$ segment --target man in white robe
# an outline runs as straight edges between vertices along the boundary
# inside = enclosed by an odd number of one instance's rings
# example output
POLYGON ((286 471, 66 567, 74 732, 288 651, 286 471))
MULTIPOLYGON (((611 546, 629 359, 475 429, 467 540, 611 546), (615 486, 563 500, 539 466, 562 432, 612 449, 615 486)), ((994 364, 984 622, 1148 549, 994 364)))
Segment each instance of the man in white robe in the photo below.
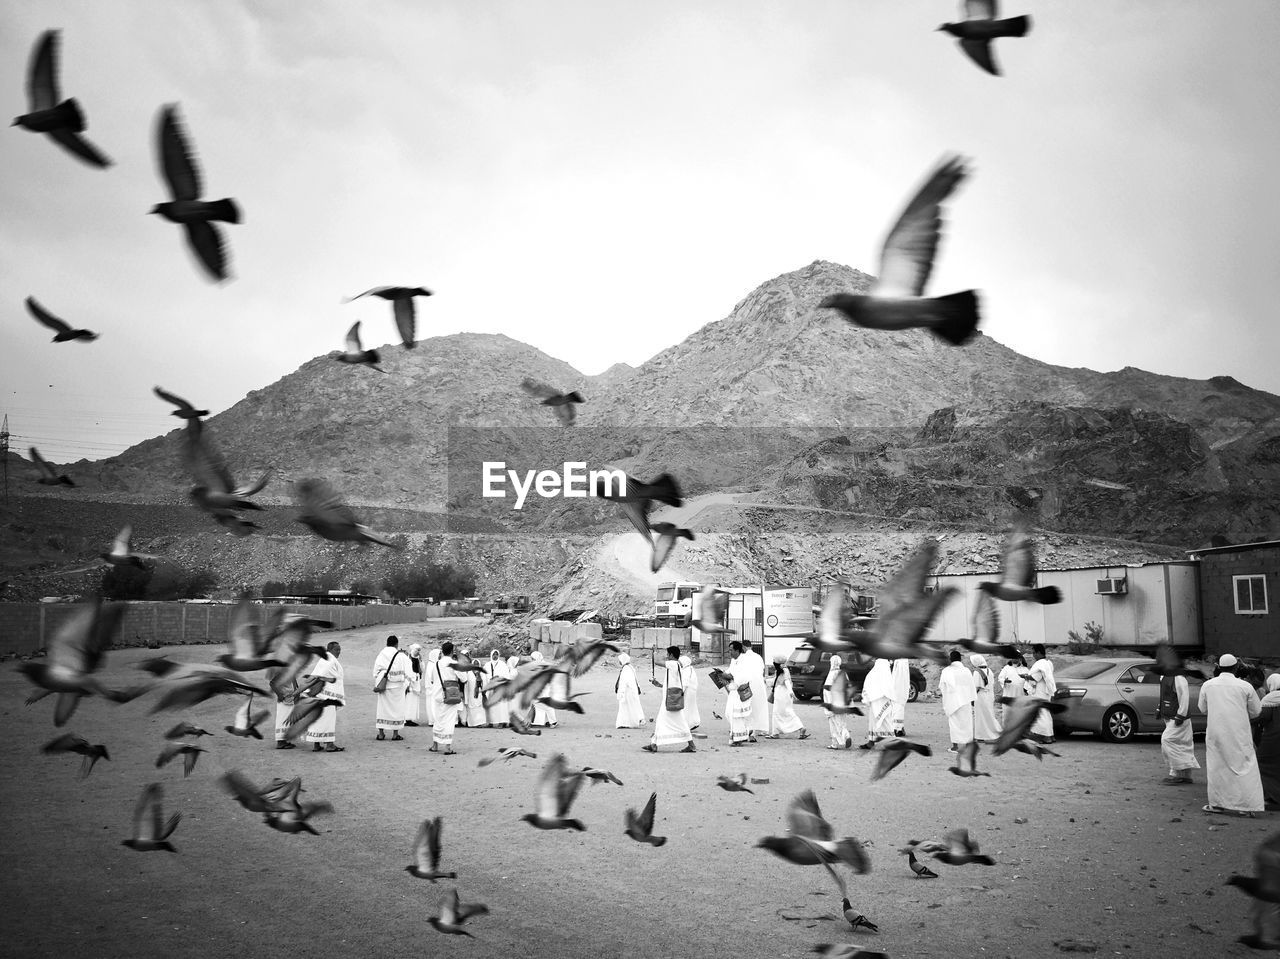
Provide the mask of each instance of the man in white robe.
POLYGON ((679 662, 680 650, 678 646, 669 646, 667 650, 667 655, 661 687, 662 697, 654 723, 654 731, 650 743, 642 747, 645 751, 656 753, 659 746, 685 744, 681 752, 692 753, 696 750, 683 706, 674 710, 667 707, 667 690, 672 689, 683 689, 686 700, 688 695, 685 671, 679 662))
POLYGON ((1200 768, 1195 756, 1192 724, 1189 719, 1190 701, 1189 683, 1184 675, 1164 675, 1160 682, 1160 697, 1157 714, 1166 722, 1161 739, 1162 756, 1169 771, 1167 776, 1162 782, 1166 785, 1192 784, 1193 780, 1190 770, 1200 768))
POLYGON ((889 659, 877 658, 865 678, 862 691, 862 701, 866 709, 867 727, 867 737, 861 748, 869 749, 882 739, 891 738, 893 734, 893 722, 894 702, 892 696, 893 679, 889 659))
POLYGON ((433 711, 435 718, 433 725, 433 743, 429 751, 443 751, 445 755, 454 754, 453 744, 454 732, 462 705, 461 701, 450 704, 445 703, 445 682, 461 684, 461 677, 453 668, 454 662, 453 655, 454 647, 452 641, 446 641, 441 645, 439 658, 434 662, 433 711))
POLYGON ((948 720, 951 745, 948 751, 953 752, 974 739, 973 707, 975 692, 972 674, 963 664, 961 654, 957 651, 951 651, 949 665, 942 670, 939 682, 943 708, 948 720))
POLYGON ((740 667, 743 671, 744 678, 737 681, 749 683, 752 693, 749 701, 750 713, 748 720, 749 742, 758 742, 757 734, 767 736, 769 732, 770 721, 765 680, 766 665, 763 659, 754 649, 751 641, 744 639, 740 667))
MULTIPOLYGON (((1033 652, 1036 657, 1028 673, 1029 690, 1027 695, 1051 702, 1057 688, 1052 664, 1047 657, 1045 647, 1037 643, 1033 648, 1033 652)), ((1045 745, 1054 743, 1052 716, 1048 711, 1043 709, 1037 711, 1037 717, 1029 731, 1028 737, 1045 745)))
MULTIPOLYGON (((540 702, 535 701, 533 708, 533 718, 530 725, 553 728, 559 725, 555 709, 540 702)), ((552 681, 548 683, 546 691, 552 693, 552 685, 557 679, 561 681, 561 693, 565 692, 564 685, 564 676, 553 676, 552 681)), ((541 662, 544 658, 541 651, 535 650, 530 657, 533 662, 541 662)))
POLYGON ((391 729, 394 741, 403 741, 399 731, 404 726, 405 698, 405 689, 407 682, 407 657, 398 647, 399 639, 391 635, 375 660, 373 667, 373 679, 375 688, 385 675, 387 681, 383 691, 376 693, 376 714, 377 740, 386 740, 385 732, 391 729))
POLYGON ((721 668, 722 677, 727 680, 725 716, 729 726, 731 747, 743 747, 750 741, 756 741, 750 725, 752 701, 755 697, 750 681, 751 668, 745 660, 746 654, 744 643, 732 641, 730 647, 733 657, 728 665, 721 668), (748 698, 743 700, 744 690, 748 698))
POLYGON ((484 688, 495 680, 505 678, 505 666, 499 650, 493 649, 480 677, 481 687, 480 695, 484 703, 486 725, 497 728, 506 728, 509 724, 509 701, 484 694, 484 688))
POLYGON ((276 749, 291 749, 297 746, 287 737, 290 731, 287 722, 292 712, 298 687, 297 679, 285 686, 278 686, 275 677, 284 671, 284 666, 272 670, 268 673, 270 686, 276 698, 275 727, 276 749))
POLYGON ((891 694, 893 705, 891 728, 892 736, 901 737, 905 736, 905 716, 906 706, 909 699, 911 682, 910 677, 910 660, 903 658, 891 661, 891 675, 892 679, 891 694))
POLYGON ((970 657, 975 690, 974 711, 974 737, 978 742, 988 743, 996 741, 1000 736, 1001 728, 996 716, 994 705, 995 697, 995 678, 983 655, 975 654, 970 657))
MULTIPOLYGON (((635 672, 628 654, 623 653, 618 656, 619 671, 615 681, 614 691, 618 706, 615 728, 632 728, 645 725, 647 721, 640 700, 641 692, 635 672)), ((686 697, 686 714, 689 704, 686 697)))
POLYGON ((1251 733, 1250 720, 1260 715, 1261 706, 1255 689, 1233 673, 1239 662, 1233 654, 1224 654, 1219 660, 1215 677, 1205 682, 1201 688, 1197 706, 1207 716, 1206 761, 1208 801, 1204 811, 1249 814, 1264 811, 1264 794, 1251 733))
MULTIPOLYGON (((1008 659, 998 674, 997 681, 999 688, 998 699, 1015 699, 1025 695, 1026 669, 1025 663, 1021 657, 1008 659)), ((999 715, 1002 722, 1004 714, 1004 708, 1002 704, 999 715)))
MULTIPOLYGON (((829 708, 827 712, 830 740, 827 749, 847 749, 852 747, 852 737, 847 727, 845 714, 833 712, 829 708)), ((829 661, 829 669, 823 685, 822 699, 825 704, 831 704, 831 692, 837 676, 841 672, 842 662, 840 656, 832 654, 829 661)))
POLYGON ((406 672, 406 680, 405 727, 419 727, 423 712, 422 705, 422 673, 421 644, 413 643, 408 647, 407 654, 409 658, 409 668, 406 672))
POLYGON ((695 738, 706 738, 705 734, 695 732, 701 724, 701 718, 698 697, 699 679, 693 666, 691 658, 687 655, 681 655, 678 662, 682 668, 685 682, 686 695, 685 700, 685 714, 691 731, 695 733, 695 738))
MULTIPOLYGON (((340 662, 341 646, 336 642, 329 642, 326 648, 326 658, 317 661, 304 681, 324 680, 324 686, 316 692, 315 698, 322 700, 332 700, 345 706, 344 670, 340 662)), ((319 717, 308 729, 305 734, 306 741, 313 743, 313 751, 340 752, 346 749, 336 744, 336 721, 340 706, 323 709, 319 717)))

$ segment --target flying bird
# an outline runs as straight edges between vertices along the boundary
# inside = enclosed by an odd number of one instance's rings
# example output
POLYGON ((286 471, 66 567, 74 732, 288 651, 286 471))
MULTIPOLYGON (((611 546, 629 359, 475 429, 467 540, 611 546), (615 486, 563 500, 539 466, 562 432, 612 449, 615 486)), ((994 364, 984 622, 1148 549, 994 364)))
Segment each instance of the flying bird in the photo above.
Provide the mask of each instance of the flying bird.
POLYGON ((292 780, 275 780, 266 788, 257 787, 240 772, 233 769, 224 774, 218 781, 242 807, 251 812, 265 813, 269 812, 280 812, 297 803, 297 795, 301 790, 301 777, 296 777, 292 780))
POLYGON ((958 22, 944 23, 936 29, 948 33, 958 39, 960 47, 969 58, 989 74, 1000 76, 1001 72, 995 60, 991 44, 994 39, 1005 37, 1025 37, 1031 27, 1031 17, 1024 15, 999 20, 998 0, 963 0, 961 9, 965 19, 958 22))
POLYGON ((978 844, 971 840, 967 829, 959 828, 952 830, 945 835, 947 846, 946 850, 934 852, 934 859, 953 865, 977 864, 986 865, 995 865, 994 860, 989 856, 980 853, 978 844))
POLYGON ((291 741, 299 738, 308 729, 318 721, 326 708, 340 708, 345 704, 333 699, 315 699, 299 699, 281 725, 287 726, 286 739, 291 741))
POLYGON ((870 871, 870 861, 861 843, 851 836, 835 841, 833 827, 821 814, 816 798, 811 790, 806 790, 793 799, 788 810, 790 835, 783 837, 764 837, 757 842, 757 848, 765 848, 791 863, 801 865, 843 862, 856 873, 864 874, 870 871))
POLYGON ((922 295, 931 273, 941 234, 941 206, 969 171, 961 157, 952 156, 945 158, 911 200, 885 239, 881 252, 879 274, 867 294, 840 293, 824 297, 818 307, 836 309, 857 326, 891 330, 926 328, 953 345, 963 344, 972 336, 979 322, 978 294, 971 290, 928 299, 922 295))
POLYGON ((152 714, 164 710, 191 707, 219 695, 242 695, 246 693, 255 693, 264 697, 272 695, 270 691, 243 681, 233 672, 225 670, 206 670, 199 672, 183 675, 169 681, 169 685, 152 709, 152 714))
POLYGON ((216 657, 216 661, 231 670, 238 672, 250 672, 273 667, 283 667, 289 664, 285 661, 277 659, 268 654, 271 637, 255 620, 254 612, 256 608, 247 597, 241 597, 229 616, 227 644, 229 651, 216 657))
POLYGON ((134 810, 134 833, 132 838, 122 841, 122 844, 136 851, 163 851, 177 852, 168 840, 181 820, 182 814, 177 813, 165 820, 162 812, 163 790, 159 783, 153 783, 145 787, 134 810))
POLYGON ((183 770, 184 778, 189 777, 198 760, 199 754, 208 750, 186 743, 178 742, 163 748, 155 763, 156 768, 161 768, 179 756, 183 758, 183 770))
POLYGON ((570 666, 569 673, 574 677, 580 677, 590 670, 606 653, 617 653, 621 651, 619 645, 601 639, 580 638, 557 659, 570 666))
POLYGON ((1007 659, 1016 659, 1021 655, 1016 646, 999 642, 1000 625, 998 612, 991 592, 980 588, 976 598, 971 623, 972 638, 959 638, 955 642, 972 653, 983 655, 999 655, 1007 659))
POLYGON ((42 485, 64 485, 70 487, 76 487, 75 483, 68 475, 58 473, 48 461, 43 458, 34 445, 28 450, 33 463, 39 471, 40 475, 36 481, 42 485))
POLYGON ((65 342, 79 340, 87 342, 97 339, 99 334, 90 330, 75 328, 60 318, 49 312, 38 303, 34 297, 29 296, 24 300, 28 311, 39 323, 56 332, 52 342, 65 342))
POLYGON ((624 813, 625 834, 637 842, 646 843, 659 848, 667 842, 667 837, 656 836, 652 835, 656 808, 656 791, 649 798, 643 810, 638 814, 633 808, 628 808, 624 813))
POLYGON ((697 595, 694 605, 698 612, 692 625, 702 632, 715 635, 736 634, 736 630, 720 625, 725 621, 730 597, 729 593, 711 586, 706 586, 697 595))
POLYGON ((540 400, 542 405, 550 407, 562 424, 566 426, 572 426, 576 417, 575 405, 586 401, 578 391, 563 393, 546 384, 526 376, 520 387, 529 395, 540 400))
POLYGON ((586 826, 579 820, 568 817, 569 810, 584 781, 582 773, 567 773, 564 755, 557 753, 547 763, 540 774, 535 795, 535 812, 524 815, 521 819, 540 829, 571 829, 585 832, 586 826))
POLYGON ((596 497, 619 503, 648 501, 659 502, 672 507, 680 507, 683 503, 680 489, 673 476, 664 472, 650 483, 646 483, 627 477, 620 490, 613 490, 609 479, 603 476, 598 477, 593 492, 596 497))
POLYGON ((370 295, 378 297, 392 302, 395 323, 405 349, 412 349, 416 344, 416 313, 414 298, 418 296, 433 296, 431 291, 422 287, 413 287, 383 286, 373 288, 349 298, 348 302, 370 295))
POLYGON ((192 725, 188 722, 182 721, 165 733, 165 738, 169 740, 178 740, 186 738, 214 735, 203 728, 192 725))
POLYGON ((1280 834, 1276 834, 1267 839, 1255 848, 1254 855, 1255 876, 1231 875, 1226 884, 1237 887, 1253 898, 1268 903, 1280 903, 1280 834))
POLYGON ((81 781, 87 777, 98 760, 103 759, 110 761, 107 748, 101 744, 91 745, 82 737, 67 733, 52 740, 41 749, 43 754, 76 753, 83 757, 78 777, 81 781))
POLYGON ((863 950, 852 944, 817 944, 810 951, 823 956, 827 959, 888 959, 888 955, 884 952, 863 950))
POLYGON ((293 804, 279 810, 268 809, 264 814, 264 822, 271 828, 282 833, 293 834, 305 832, 312 835, 319 835, 318 831, 308 822, 315 814, 331 813, 335 810, 332 805, 326 802, 300 804, 295 800, 293 804))
POLYGON ((851 692, 851 686, 846 672, 840 668, 832 679, 832 684, 828 692, 827 699, 823 706, 826 711, 833 715, 850 715, 861 716, 865 713, 859 706, 850 704, 851 692))
POLYGON ((124 603, 104 603, 98 599, 91 603, 78 606, 69 618, 58 628, 49 642, 45 662, 22 662, 18 668, 30 680, 48 693, 58 694, 54 719, 57 728, 66 724, 78 705, 81 697, 101 692, 102 688, 94 676, 119 629, 126 607, 124 603))
POLYGON ((89 164, 102 169, 110 165, 112 161, 80 134, 87 128, 83 112, 74 97, 60 102, 58 53, 60 32, 56 30, 45 30, 41 35, 33 49, 27 72, 27 93, 29 112, 16 118, 12 124, 33 132, 44 133, 70 153, 89 164))
MULTIPOLYGON (((944 663, 947 657, 939 646, 921 640, 942 607, 955 592, 955 587, 946 587, 930 593, 925 592, 926 579, 936 557, 937 543, 931 539, 925 541, 880 591, 880 615, 864 628, 841 628, 839 639, 868 656, 887 659, 922 658, 944 663)), ((828 628, 822 625, 828 619, 834 620, 834 614, 825 611, 838 591, 832 590, 824 604, 824 616, 820 620, 819 635, 827 636, 828 628)), ((840 603, 845 603, 844 597, 837 597, 840 603)))
POLYGON ((343 502, 338 494, 326 480, 314 478, 297 481, 293 487, 294 500, 299 509, 297 520, 322 538, 333 541, 349 541, 374 543, 396 549, 395 544, 373 532, 369 527, 359 523, 352 509, 343 502))
POLYGON ((610 783, 619 786, 624 786, 623 781, 610 771, 588 766, 585 766, 578 770, 578 774, 586 778, 593 785, 599 783, 610 783))
POLYGON ((219 523, 226 525, 222 517, 229 516, 239 522, 233 510, 262 510, 250 498, 266 487, 271 475, 270 469, 256 482, 247 486, 238 485, 230 472, 225 459, 210 437, 207 428, 199 417, 187 419, 182 450, 184 461, 196 485, 190 490, 190 496, 197 506, 214 516, 219 523))
POLYGON ((360 336, 360 329, 361 321, 356 321, 349 330, 346 336, 344 352, 335 357, 338 362, 360 365, 367 365, 379 372, 387 372, 377 365, 380 361, 380 355, 376 349, 365 350, 362 346, 360 336))
POLYGON ((512 709, 509 715, 509 719, 511 730, 518 735, 541 736, 543 732, 539 729, 533 728, 531 724, 532 718, 532 708, 530 708, 530 712, 528 717, 522 716, 517 710, 512 709))
POLYGON ((225 731, 234 736, 262 740, 263 736, 258 730, 258 726, 270 717, 269 710, 262 710, 256 713, 252 713, 253 694, 251 693, 246 699, 245 703, 238 708, 232 725, 224 727, 225 731))
POLYGON ((679 538, 683 538, 693 542, 695 538, 693 532, 687 529, 680 528, 673 524, 665 522, 651 524, 650 529, 658 534, 657 540, 652 543, 651 564, 651 571, 656 573, 662 568, 679 538))
POLYGON ((239 224, 241 215, 234 200, 227 198, 215 201, 200 200, 203 189, 201 172, 187 135, 177 116, 177 104, 167 104, 159 112, 156 134, 156 146, 162 172, 172 199, 155 205, 151 211, 169 221, 183 226, 189 247, 212 278, 221 281, 228 279, 228 259, 224 241, 214 221, 239 224))
POLYGON ((463 923, 472 916, 486 914, 490 911, 484 904, 464 904, 460 902, 457 890, 453 889, 443 899, 440 906, 440 915, 429 917, 428 921, 437 931, 448 934, 463 935, 474 938, 470 932, 463 928, 463 923))
POLYGON ((998 599, 1011 602, 1026 601, 1047 605, 1061 602, 1061 592, 1055 585, 1035 589, 1036 566, 1031 538, 1025 525, 1018 523, 1013 526, 1006 538, 1001 563, 1001 574, 999 582, 980 582, 976 588, 998 599))
POLYGON ((421 823, 415 838, 412 850, 415 864, 405 867, 405 871, 418 878, 434 882, 438 879, 456 879, 456 872, 443 872, 438 869, 441 852, 442 817, 437 816, 433 819, 428 817, 421 823))
POLYGON ((1029 739, 1023 739, 1014 743, 1011 748, 1014 750, 1033 756, 1042 762, 1045 754, 1061 758, 1061 754, 1054 752, 1036 741, 1029 739))
POLYGON ((927 745, 915 743, 899 737, 895 737, 882 741, 877 748, 877 764, 871 775, 871 781, 877 781, 884 778, 887 774, 899 765, 913 752, 927 757, 932 755, 932 749, 927 745))
POLYGON ((754 794, 753 790, 747 788, 747 774, 744 772, 735 777, 723 775, 718 776, 717 786, 722 789, 728 792, 735 792, 739 791, 754 794))
POLYGON ((164 390, 158 386, 154 386, 153 393, 160 399, 173 405, 177 408, 171 411, 170 415, 184 419, 194 419, 209 416, 209 410, 196 409, 192 404, 180 397, 164 390))
POLYGON ((107 564, 114 566, 131 566, 141 569, 147 569, 147 561, 157 561, 159 557, 149 554, 141 554, 133 552, 131 548, 131 539, 132 529, 130 525, 126 525, 118 533, 109 552, 98 554, 107 564))
POLYGON ((479 760, 478 767, 485 767, 499 760, 508 761, 520 757, 537 758, 537 754, 524 749, 520 747, 501 747, 498 749, 499 757, 486 757, 479 760))
POLYGON ((990 773, 977 771, 976 760, 979 749, 979 745, 976 740, 972 740, 960 747, 956 757, 956 764, 951 767, 949 771, 958 776, 967 777, 990 776, 990 773), (968 763, 968 769, 964 768, 964 763, 968 763))
POLYGON ((1004 707, 1002 717, 1003 729, 992 751, 993 755, 1002 755, 1021 741, 1027 738, 1030 729, 1036 720, 1041 709, 1047 710, 1052 714, 1060 713, 1066 710, 1065 704, 1033 697, 1001 697, 999 701, 1004 707))

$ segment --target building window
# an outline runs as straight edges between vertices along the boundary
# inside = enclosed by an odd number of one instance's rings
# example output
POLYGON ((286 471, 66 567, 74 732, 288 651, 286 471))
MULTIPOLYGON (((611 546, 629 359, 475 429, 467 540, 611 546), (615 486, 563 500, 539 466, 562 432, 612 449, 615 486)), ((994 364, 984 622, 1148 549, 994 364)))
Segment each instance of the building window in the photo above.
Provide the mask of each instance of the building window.
POLYGON ((1235 613, 1240 614, 1264 614, 1268 612, 1265 575, 1242 575, 1233 577, 1233 583, 1235 598, 1235 613))

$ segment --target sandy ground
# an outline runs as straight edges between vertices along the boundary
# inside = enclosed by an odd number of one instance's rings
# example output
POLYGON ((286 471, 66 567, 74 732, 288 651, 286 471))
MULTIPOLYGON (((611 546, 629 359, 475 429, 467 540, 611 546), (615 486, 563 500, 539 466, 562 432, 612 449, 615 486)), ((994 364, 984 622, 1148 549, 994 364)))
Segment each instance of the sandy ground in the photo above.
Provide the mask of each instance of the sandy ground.
MULTIPOLYGON (((182 713, 149 714, 151 695, 124 706, 86 700, 65 728, 112 751, 85 782, 77 782, 78 756, 43 756, 39 748, 54 736, 51 699, 25 708, 29 687, 12 662, 0 667, 0 711, 3 715, 4 938, 11 955, 160 957, 442 953, 461 956, 801 957, 819 943, 852 943, 896 957, 1048 957, 1075 943, 1111 955, 1178 957, 1252 954, 1234 940, 1248 928, 1249 899, 1223 883, 1235 871, 1252 872, 1252 849, 1276 828, 1268 816, 1251 821, 1206 815, 1204 787, 1165 787, 1157 740, 1116 747, 1081 735, 1059 742, 1062 758, 981 757, 992 778, 951 777, 940 705, 924 702, 908 707, 908 733, 936 749, 933 758, 912 757, 881 783, 869 783, 870 756, 860 751, 828 751, 824 713, 816 704, 797 707, 814 738, 730 750, 713 685, 704 680, 699 699, 709 735, 694 755, 644 753, 645 730, 614 730, 613 668, 598 668, 584 680, 586 713, 535 739, 500 730, 458 730, 457 757, 428 753, 429 729, 408 729, 406 743, 375 742, 370 667, 386 629, 341 633, 349 704, 338 720, 342 755, 280 750, 223 734, 237 703, 223 698, 182 713), (818 867, 795 867, 754 846, 761 836, 783 833, 787 802, 811 787, 839 835, 854 835, 870 846, 872 873, 850 879, 856 907, 880 926, 880 934, 854 933, 841 920, 830 880, 818 867), (308 799, 333 802, 336 814, 318 819, 321 836, 279 834, 233 802, 215 782, 232 767, 258 782, 301 774, 308 799), (574 762, 612 769, 626 785, 585 788, 573 810, 589 827, 584 833, 538 831, 522 822, 541 763, 557 750, 574 762), (462 901, 484 902, 492 912, 469 923, 475 939, 440 936, 426 922, 453 883, 432 885, 404 873, 417 824, 427 815, 444 816, 444 869, 456 869, 462 901), (998 863, 995 867, 935 865, 939 880, 916 880, 895 850, 908 839, 932 837, 964 825, 998 863), (166 808, 184 813, 173 839, 179 853, 136 853, 122 846, 140 789, 150 781, 164 784, 166 808), (217 732, 189 780, 176 764, 155 769, 163 733, 181 717, 217 732), (636 844, 622 834, 623 809, 641 806, 656 789, 662 849, 636 844), (535 750, 540 758, 477 768, 477 759, 513 742, 535 750), (749 795, 716 789, 716 775, 743 772, 768 782, 749 795)), ((135 680, 133 664, 155 652, 123 649, 108 655, 108 680, 135 680)), ((213 646, 171 648, 173 658, 208 663, 221 650, 213 646)), ((435 622, 400 630, 406 643, 441 631, 435 622)), ((645 708, 651 717, 659 696, 646 684, 645 708)))

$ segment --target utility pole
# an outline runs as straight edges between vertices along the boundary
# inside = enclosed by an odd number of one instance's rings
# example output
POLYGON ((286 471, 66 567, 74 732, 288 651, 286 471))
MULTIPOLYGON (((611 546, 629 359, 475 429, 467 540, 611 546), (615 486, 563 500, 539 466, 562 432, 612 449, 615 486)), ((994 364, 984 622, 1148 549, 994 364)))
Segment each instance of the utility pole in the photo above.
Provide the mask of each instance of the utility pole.
POLYGON ((3 471, 5 505, 7 509, 9 505, 8 458, 10 435, 8 425, 8 417, 5 413, 0 429, 0 467, 3 471))

